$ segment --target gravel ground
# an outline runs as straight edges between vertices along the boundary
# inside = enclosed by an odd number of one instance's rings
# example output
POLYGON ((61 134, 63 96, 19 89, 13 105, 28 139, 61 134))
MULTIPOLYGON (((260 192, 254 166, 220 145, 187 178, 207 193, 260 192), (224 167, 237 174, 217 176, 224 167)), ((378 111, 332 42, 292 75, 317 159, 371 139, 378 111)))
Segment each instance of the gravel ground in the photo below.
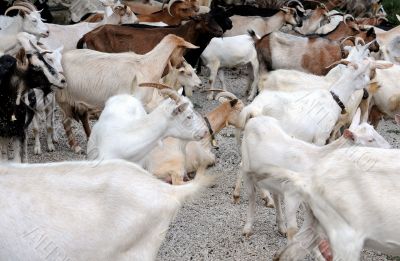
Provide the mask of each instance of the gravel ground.
MULTIPOLYGON (((241 232, 245 221, 247 205, 247 197, 243 189, 240 205, 234 205, 231 199, 237 173, 239 169, 240 156, 236 149, 233 128, 225 128, 217 137, 219 149, 214 151, 217 156, 217 163, 210 171, 221 175, 214 187, 208 189, 197 199, 184 205, 171 225, 165 240, 160 249, 157 260, 169 260, 173 261, 184 260, 271 260, 275 252, 286 244, 286 240, 277 231, 275 224, 275 211, 264 206, 262 201, 258 198, 256 219, 254 225, 255 234, 248 239, 242 236, 241 232)), ((48 153, 45 141, 44 127, 41 136, 43 154, 39 156, 33 156, 33 140, 31 135, 29 141, 30 162, 52 162, 72 160, 84 160, 86 156, 74 154, 67 146, 67 141, 60 120, 61 115, 58 109, 56 116, 56 130, 59 140, 56 146, 56 152, 48 153)), ((239 97, 245 100, 244 91, 247 82, 246 78, 247 70, 240 68, 239 69, 226 71, 225 78, 228 88, 239 97)), ((394 147, 399 148, 400 131, 392 121, 386 121, 381 123, 379 131, 394 147)), ((208 112, 217 106, 218 102, 206 100, 206 94, 197 90, 194 95, 193 102, 201 113, 208 112)), ((393 260, 383 254, 371 251, 364 251, 362 260, 393 260)), ((75 123, 74 132, 84 150, 86 149, 86 139, 82 127, 75 123)), ((201 77, 204 83, 206 77, 201 77)))

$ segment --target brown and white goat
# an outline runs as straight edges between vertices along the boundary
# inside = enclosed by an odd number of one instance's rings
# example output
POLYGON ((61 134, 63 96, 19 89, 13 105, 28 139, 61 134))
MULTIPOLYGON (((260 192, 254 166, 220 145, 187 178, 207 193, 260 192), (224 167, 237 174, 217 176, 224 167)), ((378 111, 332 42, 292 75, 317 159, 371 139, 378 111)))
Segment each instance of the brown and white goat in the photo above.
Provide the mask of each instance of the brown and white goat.
POLYGON ((202 168, 205 168, 215 163, 215 156, 212 152, 212 143, 214 143, 215 135, 221 130, 228 125, 237 126, 239 114, 244 106, 243 102, 232 94, 227 92, 223 92, 216 96, 222 103, 215 109, 207 114, 205 118, 209 123, 209 135, 199 141, 195 141, 185 142, 181 140, 173 138, 167 138, 163 140, 163 145, 156 148, 152 151, 142 163, 144 168, 160 178, 171 180, 172 184, 183 184, 185 174, 195 172, 202 168))

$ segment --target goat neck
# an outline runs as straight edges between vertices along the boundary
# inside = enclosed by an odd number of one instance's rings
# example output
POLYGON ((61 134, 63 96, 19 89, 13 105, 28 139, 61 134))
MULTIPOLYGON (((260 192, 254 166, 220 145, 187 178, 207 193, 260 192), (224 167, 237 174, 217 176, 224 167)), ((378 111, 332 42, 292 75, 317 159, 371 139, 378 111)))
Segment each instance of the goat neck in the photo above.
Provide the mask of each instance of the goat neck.
MULTIPOLYGON (((227 121, 232 109, 228 102, 224 102, 219 106, 212 111, 208 113, 207 113, 206 117, 207 117, 210 123, 213 133, 215 134, 219 132, 225 127, 227 126, 227 121)), ((211 138, 208 134, 207 139, 211 138)))
MULTIPOLYGON (((337 95, 343 104, 347 104, 351 96, 356 89, 362 89, 357 87, 353 81, 355 77, 353 77, 359 73, 354 71, 349 68, 347 68, 341 77, 330 87, 330 91, 337 95)), ((338 110, 340 110, 340 106, 337 106, 338 110)))
POLYGON ((167 66, 169 61, 170 56, 171 56, 175 49, 179 48, 176 43, 174 39, 169 39, 167 35, 158 45, 154 47, 151 51, 144 55, 140 55, 139 64, 140 62, 144 68, 151 66, 151 70, 150 78, 146 78, 146 81, 151 82, 158 82, 162 77, 164 70, 167 66))
POLYGON ((10 34, 15 34, 19 32, 22 32, 23 23, 23 19, 20 15, 16 15, 18 16, 13 17, 13 22, 8 25, 8 26, 4 28, 0 28, 2 29, 0 35, 2 36, 10 34))
POLYGON ((285 13, 282 11, 277 12, 274 16, 270 17, 267 19, 265 19, 267 23, 268 28, 268 32, 266 32, 266 34, 279 30, 285 23, 285 13))

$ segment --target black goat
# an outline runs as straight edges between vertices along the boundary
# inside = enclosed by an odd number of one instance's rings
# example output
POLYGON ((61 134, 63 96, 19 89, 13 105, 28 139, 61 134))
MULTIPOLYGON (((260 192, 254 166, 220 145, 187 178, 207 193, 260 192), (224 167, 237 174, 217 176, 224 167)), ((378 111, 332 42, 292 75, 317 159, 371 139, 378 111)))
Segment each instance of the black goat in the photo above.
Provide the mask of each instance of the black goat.
POLYGON ((33 55, 40 55, 38 54, 30 54, 26 55, 23 48, 18 53, 15 58, 9 55, 4 55, 0 57, 0 122, 1 155, 4 151, 8 153, 8 144, 11 139, 13 140, 14 154, 14 160, 18 162, 22 161, 26 162, 27 158, 27 154, 26 131, 34 116, 34 112, 30 106, 35 106, 35 100, 32 95, 28 95, 30 107, 22 101, 22 96, 30 90, 34 88, 40 88, 46 93, 51 92, 51 84, 40 67, 34 66, 29 62, 29 58, 33 55))

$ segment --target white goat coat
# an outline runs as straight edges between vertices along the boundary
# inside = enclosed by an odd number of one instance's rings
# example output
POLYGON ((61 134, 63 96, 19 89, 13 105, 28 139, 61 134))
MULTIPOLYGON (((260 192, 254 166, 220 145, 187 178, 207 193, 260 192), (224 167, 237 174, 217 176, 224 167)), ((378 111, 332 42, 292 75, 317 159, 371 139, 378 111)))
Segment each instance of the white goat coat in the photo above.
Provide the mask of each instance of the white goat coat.
POLYGON ((171 222, 184 201, 195 194, 206 185, 202 179, 180 186, 172 186, 155 178, 151 174, 134 164, 119 160, 97 162, 73 162, 27 165, 0 165, 0 212, 0 260, 24 260, 39 261, 47 259, 56 260, 95 260, 99 261, 120 260, 154 260, 171 222))
MULTIPOLYGON (((319 161, 312 170, 304 173, 286 173, 285 184, 287 192, 300 194, 305 202, 309 205, 318 223, 314 223, 323 228, 327 235, 335 258, 342 260, 360 260, 360 254, 363 247, 381 251, 387 254, 394 255, 400 255, 400 223, 398 217, 400 213, 400 205, 398 201, 398 194, 400 190, 399 160, 400 156, 400 151, 359 147, 356 155, 361 157, 349 157, 345 149, 337 150, 319 161)), ((280 172, 276 177, 283 178, 280 172)), ((278 172, 273 171, 274 175, 278 172)))

